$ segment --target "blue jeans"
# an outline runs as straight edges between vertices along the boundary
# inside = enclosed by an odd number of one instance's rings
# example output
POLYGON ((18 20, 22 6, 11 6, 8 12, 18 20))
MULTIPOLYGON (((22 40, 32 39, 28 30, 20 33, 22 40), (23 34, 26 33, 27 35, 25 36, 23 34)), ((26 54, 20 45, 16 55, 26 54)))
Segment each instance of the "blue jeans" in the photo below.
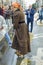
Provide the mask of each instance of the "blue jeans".
POLYGON ((7 41, 9 46, 13 45, 12 44, 12 42, 8 33, 7 34, 6 32, 5 37, 7 41))
POLYGON ((33 20, 29 19, 27 21, 28 32, 29 30, 29 23, 31 23, 30 32, 32 32, 33 28, 33 20))
POLYGON ((40 23, 42 23, 43 17, 41 16, 40 15, 38 21, 40 18, 40 23))

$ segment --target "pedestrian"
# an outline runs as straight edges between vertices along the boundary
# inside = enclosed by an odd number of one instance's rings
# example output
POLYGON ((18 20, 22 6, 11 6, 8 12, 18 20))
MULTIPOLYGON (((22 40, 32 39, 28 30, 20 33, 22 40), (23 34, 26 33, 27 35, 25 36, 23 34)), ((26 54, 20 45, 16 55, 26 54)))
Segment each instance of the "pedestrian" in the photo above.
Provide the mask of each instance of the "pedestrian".
POLYGON ((0 8, 0 32, 4 32, 2 33, 4 34, 9 46, 13 45, 12 44, 12 42, 8 33, 7 28, 8 28, 6 22, 6 21, 1 13, 2 9, 1 11, 1 6, 0 8))
POLYGON ((8 9, 5 11, 4 16, 6 20, 6 24, 8 25, 8 29, 9 27, 12 23, 11 12, 11 6, 8 6, 8 9))
POLYGON ((40 8, 38 12, 39 14, 39 18, 37 19, 40 19, 40 23, 42 24, 43 16, 43 6, 42 4, 41 9, 40 8))
POLYGON ((15 34, 13 39, 12 48, 15 49, 16 49, 16 51, 17 55, 22 56, 20 55, 24 55, 31 51, 30 46, 30 37, 28 31, 27 26, 25 22, 25 19, 23 11, 21 9, 21 5, 19 3, 15 2, 13 2, 12 5, 12 7, 14 7, 13 11, 14 9, 14 23, 13 23, 15 30, 15 34))
POLYGON ((29 30, 29 23, 31 23, 30 32, 32 32, 33 28, 33 23, 34 19, 35 9, 31 6, 33 5, 29 5, 29 9, 27 11, 26 9, 27 21, 28 32, 29 30))

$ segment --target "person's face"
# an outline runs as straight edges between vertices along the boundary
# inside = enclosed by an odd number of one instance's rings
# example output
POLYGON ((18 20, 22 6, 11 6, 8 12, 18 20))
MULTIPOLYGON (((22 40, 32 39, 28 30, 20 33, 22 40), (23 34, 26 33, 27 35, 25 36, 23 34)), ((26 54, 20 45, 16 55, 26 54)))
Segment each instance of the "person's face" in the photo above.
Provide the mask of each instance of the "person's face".
POLYGON ((32 7, 32 5, 30 5, 29 8, 30 10, 32 7))

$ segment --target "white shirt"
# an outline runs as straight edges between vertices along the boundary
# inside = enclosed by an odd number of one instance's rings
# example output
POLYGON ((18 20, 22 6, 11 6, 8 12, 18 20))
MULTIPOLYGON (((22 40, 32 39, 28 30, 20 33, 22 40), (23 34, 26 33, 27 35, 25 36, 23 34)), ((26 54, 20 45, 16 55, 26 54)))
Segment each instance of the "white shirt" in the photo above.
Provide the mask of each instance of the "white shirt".
POLYGON ((0 30, 0 34, 5 35, 5 34, 7 31, 7 25, 5 20, 3 16, 0 15, 0 28, 3 26, 3 28, 4 29, 0 30))

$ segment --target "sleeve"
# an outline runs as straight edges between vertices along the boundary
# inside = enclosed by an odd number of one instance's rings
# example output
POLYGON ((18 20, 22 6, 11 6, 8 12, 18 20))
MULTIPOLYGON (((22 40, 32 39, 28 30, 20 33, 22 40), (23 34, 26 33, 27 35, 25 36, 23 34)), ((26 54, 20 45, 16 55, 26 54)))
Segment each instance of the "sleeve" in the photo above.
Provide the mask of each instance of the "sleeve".
POLYGON ((30 12, 31 15, 34 15, 35 14, 35 10, 33 9, 31 9, 30 12))
POLYGON ((26 10, 25 13, 25 15, 28 15, 28 10, 26 10))
POLYGON ((1 23, 3 28, 1 30, 2 35, 6 35, 5 34, 7 31, 7 25, 5 20, 4 17, 1 16, 1 21, 2 19, 1 23))
POLYGON ((5 20, 3 16, 2 19, 2 25, 4 29, 7 29, 7 25, 5 20))
POLYGON ((18 24, 20 20, 20 13, 18 13, 18 14, 14 16, 14 24, 13 24, 15 29, 19 28, 18 27, 18 24))

